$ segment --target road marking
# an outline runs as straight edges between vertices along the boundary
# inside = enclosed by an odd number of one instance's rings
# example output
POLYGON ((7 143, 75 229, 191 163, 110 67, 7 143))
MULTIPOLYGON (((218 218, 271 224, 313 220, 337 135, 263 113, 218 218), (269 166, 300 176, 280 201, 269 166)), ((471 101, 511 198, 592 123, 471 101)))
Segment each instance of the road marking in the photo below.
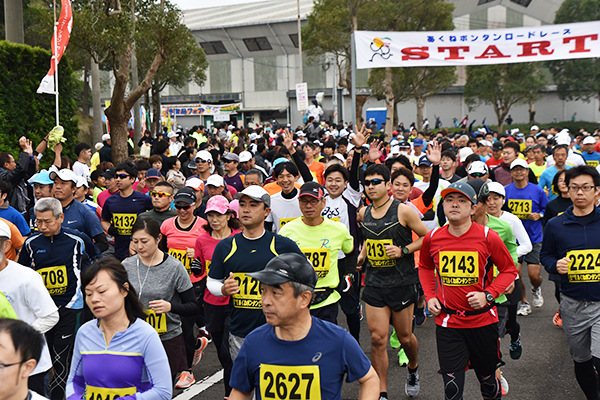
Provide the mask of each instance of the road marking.
POLYGON ((180 394, 171 400, 190 400, 197 395, 209 388, 213 385, 219 382, 223 379, 223 368, 211 376, 207 377, 196 383, 189 388, 185 390, 180 394))

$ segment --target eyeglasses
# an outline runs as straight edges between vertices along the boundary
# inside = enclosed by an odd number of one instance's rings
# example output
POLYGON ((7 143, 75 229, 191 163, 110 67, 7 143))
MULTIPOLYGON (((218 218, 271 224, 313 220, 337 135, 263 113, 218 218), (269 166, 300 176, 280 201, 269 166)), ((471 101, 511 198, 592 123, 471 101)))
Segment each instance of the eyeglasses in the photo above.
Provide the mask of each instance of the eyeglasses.
POLYGON ((191 203, 193 204, 189 204, 183 205, 175 204, 175 208, 178 210, 188 210, 196 203, 191 203))
POLYGON ((303 197, 299 198, 299 203, 303 205, 304 206, 308 204, 310 204, 314 206, 318 204, 320 200, 321 199, 311 198, 310 198, 303 197))
POLYGON ((376 186, 381 184, 385 182, 383 179, 375 179, 369 180, 365 179, 364 181, 365 183, 365 187, 367 187, 371 185, 375 185, 376 186))
POLYGON ((130 177, 130 175, 126 174, 115 174, 115 176, 113 177, 121 179, 125 179, 130 177))
POLYGON ((23 363, 25 361, 20 361, 22 362, 18 362, 9 364, 0 364, 0 374, 2 374, 3 373, 5 368, 8 367, 16 365, 19 365, 23 363))
POLYGON ((197 160, 196 158, 196 163, 208 163, 212 162, 210 160, 206 160, 198 158, 197 160))
POLYGON ((570 185, 568 188, 569 191, 575 193, 579 192, 579 190, 582 190, 585 194, 585 192, 589 192, 593 189, 597 187, 592 185, 588 185, 578 186, 570 185))
POLYGON ((153 197, 158 197, 162 198, 164 197, 168 197, 172 196, 172 194, 160 191, 153 191, 149 194, 153 197))

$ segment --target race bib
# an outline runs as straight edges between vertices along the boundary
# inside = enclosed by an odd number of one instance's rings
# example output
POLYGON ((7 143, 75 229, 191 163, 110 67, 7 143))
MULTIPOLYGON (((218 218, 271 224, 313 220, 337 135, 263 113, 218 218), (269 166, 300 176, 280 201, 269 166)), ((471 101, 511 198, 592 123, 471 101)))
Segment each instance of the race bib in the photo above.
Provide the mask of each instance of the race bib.
POLYGON ((251 309, 262 309, 260 286, 260 282, 242 272, 243 273, 233 273, 235 279, 239 286, 239 293, 232 295, 233 301, 233 306, 236 308, 251 309))
POLYGON ((570 283, 579 283, 600 282, 600 250, 596 249, 592 249, 588 250, 575 250, 567 252, 567 257, 571 260, 568 265, 568 278, 570 283))
POLYGON ((299 217, 296 217, 292 218, 288 218, 280 219, 279 222, 279 227, 280 229, 285 225, 290 222, 298 218, 299 217))
POLYGON ((68 283, 66 267, 65 264, 61 266, 57 266, 42 268, 36 271, 42 276, 44 283, 49 292, 51 296, 64 295, 67 289, 68 283))
POLYGON ((302 249, 302 251, 306 256, 309 261, 313 266, 318 275, 318 279, 323 278, 329 273, 330 267, 330 253, 329 249, 322 248, 320 249, 302 249))
POLYGON ((340 218, 338 215, 337 217, 327 218, 333 221, 340 222, 341 222, 340 219, 340 218))
POLYGON ((520 219, 529 219, 529 214, 532 213, 532 200, 518 200, 510 199, 508 201, 508 205, 512 213, 520 219))
POLYGON ((169 249, 168 253, 181 262, 186 269, 188 273, 188 275, 192 275, 191 269, 191 265, 192 259, 190 259, 187 255, 187 254, 186 250, 170 249, 169 249))
POLYGON ((367 257, 372 267, 392 267, 396 265, 395 259, 388 257, 384 245, 393 245, 392 239, 377 240, 369 239, 366 240, 367 252, 367 257))
POLYGON ((113 400, 120 397, 129 396, 137 393, 137 387, 121 388, 103 388, 86 385, 86 389, 84 397, 85 400, 113 400))
POLYGON ((146 322, 152 326, 157 332, 160 335, 167 333, 167 328, 166 313, 157 314, 152 310, 150 309, 145 311, 147 312, 146 322))
POLYGON ((439 272, 442 279, 442 283, 447 286, 469 286, 478 283, 479 276, 478 254, 476 251, 454 252, 441 251, 439 254, 439 272))
POLYGON ((321 400, 320 383, 320 374, 318 365, 297 366, 281 366, 277 365, 261 364, 260 369, 260 391, 262 399, 291 400, 321 400))
POLYGON ((207 260, 206 263, 206 272, 207 276, 209 272, 210 263, 211 265, 211 260, 207 260))
POLYGON ((596 167, 599 165, 599 161, 595 160, 589 160, 585 162, 587 163, 586 164, 591 166, 595 168, 596 167))
POLYGON ((119 235, 125 235, 123 236, 131 235, 132 227, 136 220, 138 214, 130 213, 113 213, 113 224, 115 228, 117 228, 119 235))

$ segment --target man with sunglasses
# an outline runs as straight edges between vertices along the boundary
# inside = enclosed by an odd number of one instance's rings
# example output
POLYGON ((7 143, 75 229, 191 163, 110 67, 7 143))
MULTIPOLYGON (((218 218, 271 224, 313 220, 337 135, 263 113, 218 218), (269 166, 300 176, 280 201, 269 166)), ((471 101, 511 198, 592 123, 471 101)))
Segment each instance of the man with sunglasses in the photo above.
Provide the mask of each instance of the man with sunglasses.
POLYGON ((234 187, 238 191, 242 191, 244 188, 244 174, 238 171, 239 163, 239 156, 234 153, 226 153, 223 157, 224 166, 225 172, 224 179, 227 185, 234 187))
POLYGON ((161 225, 166 219, 177 216, 176 210, 170 207, 173 196, 173 187, 169 182, 161 181, 156 184, 153 191, 149 192, 152 200, 153 209, 143 213, 139 216, 147 216, 156 220, 161 225))
MULTIPOLYGON (((380 378, 380 400, 387 400, 387 372, 389 364, 387 352, 387 344, 390 320, 394 326, 398 338, 409 360, 407 380, 405 390, 408 396, 417 396, 420 388, 418 373, 418 342, 412 331, 412 325, 414 306, 418 299, 417 287, 419 280, 413 253, 420 249, 422 238, 428 231, 416 212, 387 195, 391 187, 389 170, 381 164, 373 164, 366 169, 364 183, 366 194, 373 203, 359 211, 362 232, 365 242, 357 261, 360 267, 368 260, 365 271, 364 288, 362 298, 366 304, 366 314, 368 326, 371 333, 372 357, 373 366, 380 378), (413 243, 412 237, 413 230, 420 238, 413 243)), ((435 161, 437 169, 439 157, 435 161)))
POLYGON ((125 162, 118 165, 115 169, 115 176, 114 176, 119 193, 108 198, 104 204, 101 223, 105 231, 106 231, 115 238, 114 251, 114 255, 117 259, 122 260, 129 256, 129 246, 131 239, 131 230, 139 214, 152 209, 152 199, 148 196, 133 190, 133 183, 137 177, 137 168, 132 162, 125 162))
POLYGON ((480 161, 474 161, 467 167, 467 176, 457 181, 459 182, 466 183, 467 181, 475 179, 480 179, 486 182, 493 182, 489 178, 489 171, 488 166, 484 162, 480 161))
POLYGON ((576 378, 587 399, 598 399, 599 388, 597 383, 596 370, 600 369, 600 267, 597 262, 600 255, 600 210, 595 204, 600 192, 600 176, 595 168, 588 165, 574 167, 566 172, 565 179, 569 195, 573 203, 565 212, 552 219, 546 224, 541 253, 542 262, 548 272, 560 275, 561 296, 560 309, 564 330, 571 356, 574 362, 576 378))
POLYGON ((318 275, 318 279, 315 289, 315 294, 310 309, 311 315, 332 323, 337 324, 338 304, 341 296, 336 289, 340 282, 340 275, 338 269, 338 257, 340 250, 345 254, 351 253, 354 247, 354 240, 344 224, 321 216, 326 203, 324 189, 319 183, 312 181, 302 185, 298 198, 299 206, 303 216, 290 222, 280 230, 280 234, 295 241, 298 246, 311 263, 318 275))

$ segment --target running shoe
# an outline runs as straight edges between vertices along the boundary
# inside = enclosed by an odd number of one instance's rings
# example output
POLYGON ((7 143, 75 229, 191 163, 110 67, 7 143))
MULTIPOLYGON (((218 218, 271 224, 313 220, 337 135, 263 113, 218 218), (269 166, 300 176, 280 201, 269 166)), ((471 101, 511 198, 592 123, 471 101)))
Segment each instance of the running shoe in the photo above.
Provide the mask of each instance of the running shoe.
POLYGON ((522 353, 522 347, 520 339, 520 335, 519 338, 516 342, 511 341, 509 351, 510 349, 510 357, 515 360, 519 359, 521 357, 522 353))
POLYGON ((502 390, 502 396, 506 396, 508 394, 509 390, 509 386, 507 381, 501 373, 500 381, 502 390))
POLYGON ((175 386, 178 389, 186 389, 188 388, 196 382, 193 373, 189 371, 184 371, 179 374, 177 378, 177 382, 175 386))
POLYGON ((520 307, 517 312, 517 315, 525 316, 530 314, 532 311, 531 306, 527 301, 526 303, 522 303, 520 307))
POLYGON ((538 289, 533 289, 532 287, 533 298, 532 303, 534 307, 539 308, 543 306, 544 302, 544 300, 541 291, 541 287, 538 287, 538 289))
POLYGON ((388 400, 388 397, 383 395, 380 395, 379 400, 388 400))
POLYGON ((398 339, 394 328, 393 330, 389 340, 390 342, 390 346, 395 349, 399 348, 400 347, 400 343, 398 339))
POLYGON ((199 328, 199 332, 198 337, 202 336, 207 338, 210 344, 211 341, 212 343, 212 337, 210 333, 206 328, 206 326, 202 326, 204 327, 199 328))
POLYGON ((416 370, 413 372, 407 371, 407 381, 405 387, 405 392, 407 396, 412 397, 413 397, 418 395, 420 390, 420 386, 418 370, 416 370))
POLYGON ((424 307, 420 308, 416 308, 415 318, 415 322, 417 326, 423 325, 426 320, 426 316, 425 314, 424 307))
POLYGON ((407 356, 405 353, 404 349, 401 348, 399 352, 398 353, 399 360, 399 364, 401 367, 405 367, 407 366, 409 361, 407 356))
POLYGON ((208 338, 199 335, 197 338, 195 348, 192 364, 192 366, 196 366, 199 363, 201 359, 203 354, 203 350, 207 347, 210 342, 208 338))
POLYGON ((562 326, 562 319, 560 314, 560 310, 558 310, 553 318, 553 322, 555 326, 560 327, 562 326))

